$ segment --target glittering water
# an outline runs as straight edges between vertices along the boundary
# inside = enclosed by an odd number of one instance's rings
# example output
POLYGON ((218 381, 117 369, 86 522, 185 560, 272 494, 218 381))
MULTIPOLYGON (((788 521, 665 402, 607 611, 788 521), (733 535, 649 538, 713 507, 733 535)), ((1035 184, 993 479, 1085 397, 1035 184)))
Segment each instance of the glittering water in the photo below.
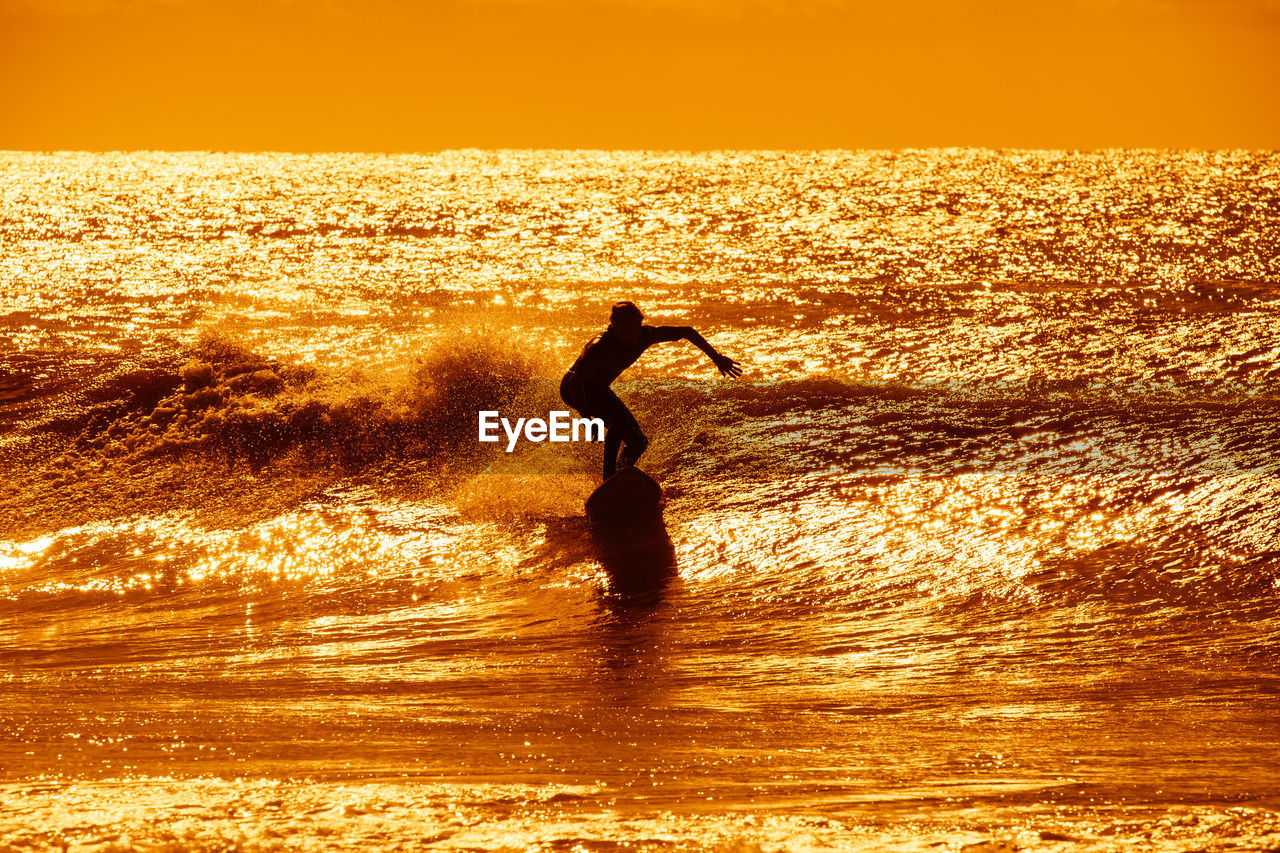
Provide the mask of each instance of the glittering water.
POLYGON ((923 151, 807 154, 453 153, 426 157, 17 154, 0 156, 0 612, 0 842, 56 849, 62 842, 201 849, 418 845, 430 849, 780 849, 1074 846, 1173 849, 1274 845, 1280 826, 1277 576, 1280 571, 1280 157, 1257 153, 923 151), (555 382, 619 297, 636 300, 654 323, 693 324, 748 372, 726 381, 687 343, 655 348, 616 385, 651 436, 643 466, 663 483, 677 576, 639 595, 612 585, 581 515, 599 463, 593 446, 529 445, 512 455, 474 441, 478 408, 533 414, 560 407, 555 382))

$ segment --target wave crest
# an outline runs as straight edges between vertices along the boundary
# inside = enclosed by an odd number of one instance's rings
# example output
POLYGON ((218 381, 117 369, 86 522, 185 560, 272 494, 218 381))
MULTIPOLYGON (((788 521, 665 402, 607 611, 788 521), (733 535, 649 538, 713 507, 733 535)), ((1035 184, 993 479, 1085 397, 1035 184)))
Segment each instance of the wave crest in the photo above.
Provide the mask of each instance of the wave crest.
POLYGON ((361 371, 335 372, 267 357, 217 331, 204 333, 195 345, 160 362, 127 368, 78 392, 72 402, 29 427, 23 445, 6 451, 17 476, 0 496, 0 503, 15 510, 16 528, 23 531, 135 512, 209 503, 207 478, 227 483, 272 465, 283 465, 288 479, 320 482, 376 466, 418 459, 435 468, 456 467, 479 449, 474 441, 478 409, 523 410, 542 402, 549 384, 541 379, 543 368, 529 346, 507 335, 483 331, 452 333, 380 376, 361 371), (210 465, 229 465, 234 470, 217 473, 210 465))

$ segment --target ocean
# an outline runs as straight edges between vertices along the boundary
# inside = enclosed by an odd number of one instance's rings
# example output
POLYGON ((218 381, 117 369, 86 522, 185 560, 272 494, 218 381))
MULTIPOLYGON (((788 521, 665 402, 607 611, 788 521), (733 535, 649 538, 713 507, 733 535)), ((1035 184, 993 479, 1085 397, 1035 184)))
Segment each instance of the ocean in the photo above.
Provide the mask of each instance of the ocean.
POLYGON ((1277 850, 1280 831, 1280 154, 1261 152, 919 150, 826 152, 465 151, 426 155, 0 153, 0 850, 439 850, 446 851, 1277 850), (728 379, 688 342, 656 345, 614 385, 651 440, 639 466, 661 482, 674 571, 639 592, 607 572, 582 510, 600 478, 600 444, 478 442, 477 412, 547 417, 563 372, 624 298, 656 325, 692 326, 745 370, 728 379))

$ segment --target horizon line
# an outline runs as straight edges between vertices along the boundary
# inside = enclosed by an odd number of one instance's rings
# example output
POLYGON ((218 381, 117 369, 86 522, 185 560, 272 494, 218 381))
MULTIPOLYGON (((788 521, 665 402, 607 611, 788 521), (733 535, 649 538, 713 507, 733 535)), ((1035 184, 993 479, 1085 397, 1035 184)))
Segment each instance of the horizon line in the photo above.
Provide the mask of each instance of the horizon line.
POLYGON ((533 147, 506 146, 500 147, 463 146, 459 147, 408 149, 242 149, 196 148, 0 148, 0 154, 27 154, 50 155, 79 154, 218 154, 324 156, 348 155, 395 156, 431 155, 476 152, 485 153, 525 153, 538 152, 632 154, 705 154, 728 153, 742 154, 851 153, 890 153, 954 151, 1005 153, 1065 153, 1072 154, 1118 152, 1187 153, 1237 153, 1270 154, 1280 153, 1280 148, 1121 146, 1044 147, 968 145, 924 145, 920 146, 880 147, 760 148, 747 147, 667 148, 533 147))

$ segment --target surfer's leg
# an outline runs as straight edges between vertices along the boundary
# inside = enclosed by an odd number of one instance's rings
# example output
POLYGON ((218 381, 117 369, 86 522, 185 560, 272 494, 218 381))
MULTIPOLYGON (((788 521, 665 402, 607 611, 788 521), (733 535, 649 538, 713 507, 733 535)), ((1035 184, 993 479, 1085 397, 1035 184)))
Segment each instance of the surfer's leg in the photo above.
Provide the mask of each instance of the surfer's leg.
POLYGON ((615 427, 616 408, 611 402, 617 399, 607 387, 599 384, 573 381, 567 376, 561 387, 562 399, 578 410, 584 418, 599 418, 604 421, 606 428, 604 439, 603 477, 606 481, 615 473, 618 453, 622 440, 622 435, 615 427))
POLYGON ((631 427, 624 435, 625 450, 623 451, 621 460, 624 467, 634 465, 647 448, 648 440, 633 417, 630 417, 631 427))
POLYGON ((584 398, 590 417, 598 417, 605 421, 605 429, 603 476, 607 479, 616 472, 620 447, 625 443, 626 449, 622 456, 623 465, 632 465, 647 446, 647 442, 635 418, 623 402, 607 386, 586 385, 584 398))
POLYGON ((603 478, 607 480, 615 474, 618 453, 622 440, 617 430, 610 428, 606 433, 604 444, 603 478))
POLYGON ((616 462, 622 439, 619 433, 610 426, 612 420, 608 413, 609 407, 607 397, 612 395, 607 388, 587 383, 567 372, 560 385, 560 396, 563 401, 574 409, 584 418, 601 418, 605 423, 603 475, 606 480, 616 472, 616 462))
POLYGON ((621 462, 624 467, 634 465, 648 446, 648 441, 634 416, 626 405, 609 388, 603 388, 593 398, 592 403, 605 413, 603 416, 608 430, 606 436, 606 458, 605 462, 606 478, 612 474, 616 467, 613 454, 617 452, 619 445, 626 445, 621 455, 621 462))

